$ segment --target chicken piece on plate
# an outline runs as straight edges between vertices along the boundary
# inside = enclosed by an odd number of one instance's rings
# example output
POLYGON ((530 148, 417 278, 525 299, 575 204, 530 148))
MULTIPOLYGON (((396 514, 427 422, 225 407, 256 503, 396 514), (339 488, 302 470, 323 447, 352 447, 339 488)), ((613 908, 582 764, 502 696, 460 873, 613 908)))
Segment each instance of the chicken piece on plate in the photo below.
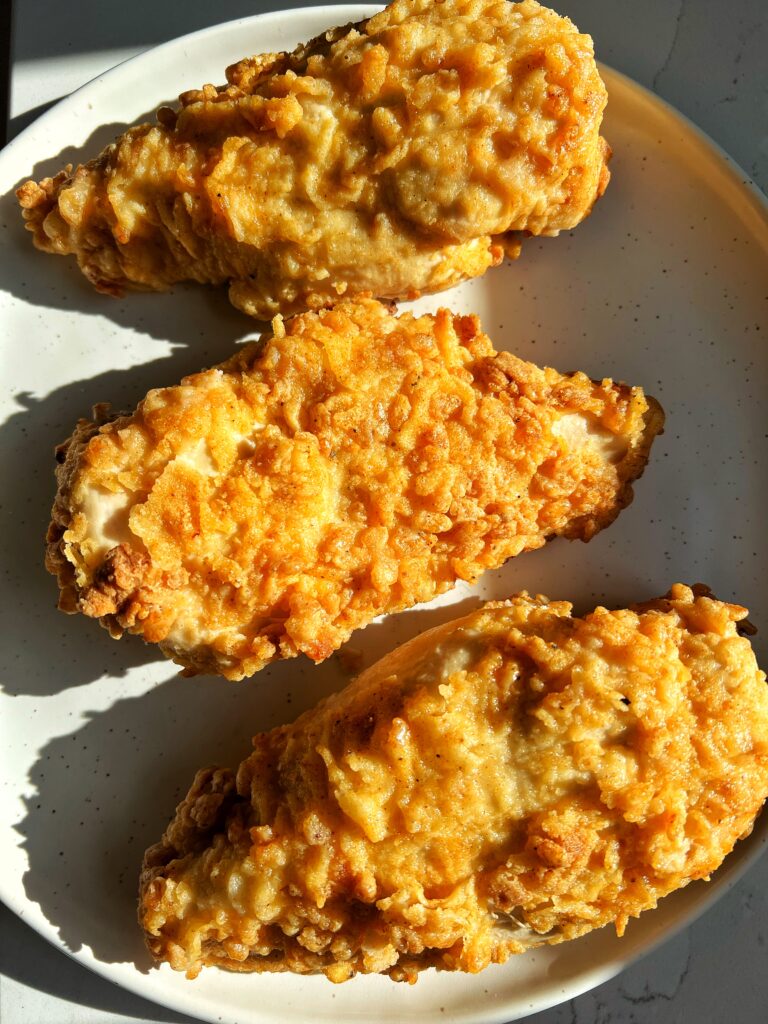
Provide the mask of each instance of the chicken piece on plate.
POLYGON ((244 60, 227 70, 228 86, 183 93, 178 111, 160 109, 157 124, 130 128, 93 161, 17 190, 35 245, 49 253, 74 254, 85 276, 102 292, 118 295, 130 287, 162 290, 181 280, 228 285, 231 302, 246 313, 261 318, 324 306, 340 297, 368 292, 382 298, 411 298, 480 274, 518 246, 510 231, 552 236, 584 220, 608 182, 608 147, 598 134, 607 93, 596 68, 590 36, 580 34, 571 22, 531 0, 399 0, 363 23, 333 30, 288 54, 268 54, 244 60))
POLYGON ((356 681, 288 725, 254 737, 254 751, 236 770, 201 770, 160 843, 147 850, 141 877, 139 916, 151 954, 194 977, 205 964, 243 971, 324 972, 333 982, 376 971, 410 982, 427 966, 475 972, 539 944, 562 942, 611 923, 621 936, 629 919, 655 906, 661 897, 716 870, 738 839, 748 834, 768 792, 768 689, 748 641, 738 634, 746 609, 710 598, 706 588, 675 585, 668 596, 627 611, 599 608, 582 619, 571 617, 571 605, 521 594, 424 633, 368 669, 356 681))
POLYGON ((361 300, 275 324, 275 335, 263 344, 250 343, 223 365, 184 379, 178 386, 151 391, 133 415, 82 422, 57 453, 59 486, 49 531, 47 565, 59 578, 62 608, 98 618, 114 633, 140 633, 187 669, 240 679, 276 659, 304 653, 317 662, 327 658, 357 629, 379 615, 423 602, 556 535, 587 540, 632 500, 631 483, 642 471, 664 413, 641 389, 537 367, 506 352, 496 353, 474 316, 397 316, 375 300, 361 300))

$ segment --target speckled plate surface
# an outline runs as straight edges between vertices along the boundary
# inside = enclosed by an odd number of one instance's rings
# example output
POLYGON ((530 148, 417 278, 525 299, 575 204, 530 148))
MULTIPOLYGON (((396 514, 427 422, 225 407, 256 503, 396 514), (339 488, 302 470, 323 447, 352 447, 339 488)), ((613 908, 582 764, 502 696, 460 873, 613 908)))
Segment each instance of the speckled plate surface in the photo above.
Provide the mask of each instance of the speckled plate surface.
MULTIPOLYGON (((225 294, 196 287, 114 301, 93 293, 70 261, 40 255, 26 237, 10 190, 28 176, 50 173, 68 161, 91 156, 125 126, 192 85, 221 80, 223 67, 247 52, 287 48, 331 25, 364 16, 373 8, 345 6, 278 13, 224 25, 169 43, 112 70, 49 111, 0 155, 2 250, 0 308, 2 364, 3 549, 0 814, 0 896, 49 940, 109 979, 156 1001, 211 1021, 503 1021, 558 1002, 603 981, 693 918, 735 881, 768 841, 766 816, 709 884, 695 883, 631 925, 621 941, 607 929, 570 944, 533 952, 473 977, 426 973, 412 989, 374 976, 335 988, 323 979, 205 972, 196 982, 151 966, 135 923, 135 883, 143 849, 158 837, 198 766, 216 762, 234 765, 247 753, 251 734, 287 720, 348 679, 336 658, 317 668, 301 660, 270 668, 248 683, 176 678, 173 668, 135 638, 116 644, 92 622, 57 614, 55 582, 42 570, 43 539, 54 489, 52 449, 97 400, 131 408, 147 390, 226 357, 255 327, 229 307, 225 294)), ((520 261, 418 306, 479 312, 496 345, 541 363, 639 383, 664 404, 668 418, 632 507, 588 545, 558 541, 487 576, 477 589, 460 588, 440 601, 374 625, 353 639, 369 663, 396 644, 484 598, 503 597, 522 587, 573 600, 580 611, 601 602, 616 606, 661 594, 673 581, 706 581, 719 596, 748 604, 758 627, 757 652, 767 662, 768 560, 765 543, 768 359, 765 331, 768 225, 765 202, 724 155, 676 113, 627 79, 606 70, 610 99, 605 131, 614 149, 613 182, 591 219, 570 236, 526 243, 520 261)))

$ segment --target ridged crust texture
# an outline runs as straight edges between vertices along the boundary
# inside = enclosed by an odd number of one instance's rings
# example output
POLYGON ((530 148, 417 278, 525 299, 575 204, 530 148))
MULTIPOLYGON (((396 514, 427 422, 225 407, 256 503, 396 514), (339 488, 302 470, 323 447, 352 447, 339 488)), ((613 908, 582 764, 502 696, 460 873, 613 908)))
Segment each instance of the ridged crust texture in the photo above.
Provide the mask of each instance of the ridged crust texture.
POLYGON ((375 300, 359 300, 276 324, 274 337, 245 346, 228 362, 148 394, 134 414, 111 419, 101 408, 97 423, 82 422, 58 453, 58 490, 48 537, 47 567, 59 578, 62 608, 98 618, 115 636, 128 629, 160 647, 189 672, 217 672, 235 680, 255 672, 271 661, 303 653, 320 662, 375 616, 421 603, 557 535, 588 540, 627 504, 664 418, 659 406, 638 388, 537 367, 506 352, 496 353, 476 318, 441 310, 434 316, 396 315, 375 300))
POLYGON ((497 0, 398 0, 367 22, 334 30, 289 54, 268 54, 246 59, 227 70, 227 86, 185 92, 178 110, 160 109, 157 123, 130 128, 93 161, 18 189, 18 197, 36 245, 47 252, 75 255, 84 274, 99 291, 115 295, 127 288, 164 289, 181 280, 228 285, 233 304, 261 319, 327 305, 342 296, 369 293, 382 298, 413 298, 483 273, 519 246, 509 233, 556 234, 579 224, 606 186, 608 147, 598 134, 607 95, 595 64, 591 40, 564 18, 530 0, 515 4, 497 0))
POLYGON ((597 610, 575 619, 569 604, 521 594, 428 632, 387 656, 348 686, 290 724, 255 737, 253 751, 235 772, 217 768, 200 772, 160 843, 147 851, 141 876, 139 916, 151 954, 194 977, 204 964, 242 971, 324 972, 333 982, 372 971, 411 981, 427 966, 475 972, 535 945, 565 941, 611 923, 621 936, 628 921, 671 892, 716 870, 739 838, 748 834, 768 792, 768 689, 748 641, 738 633, 747 610, 712 599, 706 588, 675 585, 665 598, 623 611, 597 610))

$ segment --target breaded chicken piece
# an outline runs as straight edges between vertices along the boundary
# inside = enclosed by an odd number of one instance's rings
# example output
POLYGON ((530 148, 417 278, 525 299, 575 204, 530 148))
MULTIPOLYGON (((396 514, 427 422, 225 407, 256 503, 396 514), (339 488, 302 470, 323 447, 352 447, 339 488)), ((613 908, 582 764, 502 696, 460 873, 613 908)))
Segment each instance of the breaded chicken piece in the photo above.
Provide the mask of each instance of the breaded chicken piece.
POLYGON ((379 615, 421 603, 556 535, 586 540, 611 521, 632 498, 631 482, 641 474, 664 413, 641 389, 540 368, 493 347, 474 316, 397 316, 375 300, 361 300, 275 324, 276 334, 263 345, 250 343, 224 364, 149 394, 133 415, 81 423, 59 451, 58 490, 49 531, 47 564, 62 586, 60 607, 98 618, 117 636, 125 629, 157 644, 190 673, 214 671, 236 680, 275 660, 304 653, 317 662, 327 658, 357 629, 379 615))
POLYGON ((768 792, 768 687, 747 640, 738 634, 746 609, 712 599, 705 588, 675 585, 667 597, 627 611, 599 608, 582 619, 571 617, 571 605, 521 594, 423 634, 381 660, 348 686, 290 724, 254 737, 254 751, 236 770, 201 770, 160 843, 147 851, 141 876, 139 916, 151 954, 194 977, 204 964, 244 971, 324 972, 333 982, 376 971, 410 982, 427 966, 475 972, 539 944, 562 942, 611 923, 621 936, 628 921, 692 880, 709 877, 740 838, 748 834, 768 792))
POLYGON ((131 128, 92 162, 36 183, 28 181, 17 193, 36 246, 48 252, 75 255, 84 274, 99 291, 119 296, 128 286, 162 290, 182 280, 228 285, 231 302, 246 313, 262 318, 325 306, 341 297, 367 293, 383 298, 412 298, 481 274, 519 244, 507 232, 554 235, 584 220, 607 183, 607 146, 598 133, 607 95, 594 61, 592 42, 566 19, 530 0, 517 4, 496 0, 399 0, 366 22, 333 30, 291 53, 251 57, 227 69, 228 86, 183 93, 179 110, 161 109, 158 124, 131 128))

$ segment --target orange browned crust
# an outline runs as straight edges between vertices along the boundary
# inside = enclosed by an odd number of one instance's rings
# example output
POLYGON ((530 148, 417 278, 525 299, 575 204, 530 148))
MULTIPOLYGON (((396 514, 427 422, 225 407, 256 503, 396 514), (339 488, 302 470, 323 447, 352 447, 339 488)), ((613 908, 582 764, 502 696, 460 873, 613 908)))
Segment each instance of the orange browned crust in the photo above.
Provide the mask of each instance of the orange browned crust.
POLYGON ((277 334, 262 345, 247 345, 226 363, 149 394, 134 413, 96 427, 81 422, 60 469, 47 563, 62 585, 62 607, 100 619, 115 636, 125 629, 156 643, 189 672, 216 672, 237 680, 272 661, 303 653, 320 662, 375 616, 421 603, 557 535, 585 540, 612 521, 629 500, 664 418, 657 404, 638 388, 537 367, 506 352, 496 353, 476 318, 441 311, 435 316, 396 315, 375 300, 361 300, 275 324, 277 334))
POLYGON ((254 749, 235 773, 220 768, 200 772, 160 843, 148 850, 141 873, 139 916, 151 954, 193 978, 205 964, 243 971, 322 972, 335 982, 373 971, 411 982, 427 966, 475 972, 534 946, 571 939, 611 923, 621 936, 628 922, 671 892, 716 870, 738 839, 748 834, 768 792, 768 689, 748 641, 738 634, 747 610, 712 598, 706 588, 675 585, 666 598, 627 610, 598 609, 583 618, 572 618, 571 605, 521 594, 423 634, 379 662, 347 687, 288 725, 254 737, 254 749))
POLYGON ((229 286, 231 302, 248 314, 263 318, 324 306, 344 295, 370 293, 383 298, 412 298, 480 274, 517 250, 522 233, 551 235, 578 225, 607 186, 609 149, 599 133, 607 93, 596 68, 591 38, 534 0, 514 4, 501 0, 399 0, 360 25, 338 28, 288 54, 268 54, 245 59, 227 70, 227 86, 184 92, 178 110, 160 109, 157 123, 130 128, 94 160, 38 182, 28 181, 16 193, 35 244, 46 252, 75 255, 84 274, 100 292, 118 296, 127 288, 165 289, 182 279, 229 286))

